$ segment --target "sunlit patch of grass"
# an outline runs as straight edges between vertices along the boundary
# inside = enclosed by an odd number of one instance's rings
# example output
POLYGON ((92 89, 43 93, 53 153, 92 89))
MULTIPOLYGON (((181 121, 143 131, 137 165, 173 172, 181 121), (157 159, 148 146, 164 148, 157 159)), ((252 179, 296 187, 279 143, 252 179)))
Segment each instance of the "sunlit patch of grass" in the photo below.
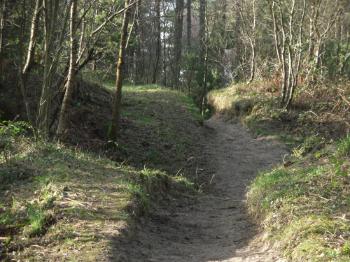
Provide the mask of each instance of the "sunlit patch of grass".
POLYGON ((350 136, 347 136, 347 137, 343 139, 338 143, 337 150, 337 156, 345 157, 346 156, 350 156, 350 136))
MULTIPOLYGON (((156 202, 160 200, 161 196, 177 184, 182 185, 182 181, 178 183, 175 178, 170 177, 167 173, 151 169, 138 169, 125 165, 119 165, 109 160, 90 153, 69 149, 63 146, 39 142, 30 144, 27 139, 23 137, 23 143, 28 143, 33 148, 25 154, 15 155, 11 163, 0 167, 1 172, 5 175, 17 172, 27 172, 27 167, 36 171, 29 172, 26 179, 9 180, 5 187, 6 194, 0 193, 1 203, 5 203, 0 207, 0 229, 5 232, 5 238, 10 240, 9 245, 12 251, 24 245, 28 247, 18 253, 14 252, 9 256, 18 259, 35 258, 38 254, 30 248, 30 243, 34 243, 38 235, 49 244, 51 249, 61 245, 61 253, 70 246, 62 246, 61 239, 68 241, 84 256, 85 248, 90 249, 95 243, 96 239, 105 239, 107 234, 102 232, 113 224, 117 227, 120 223, 129 221, 131 214, 139 215, 147 213, 156 202), (74 235, 67 229, 74 225, 74 235), (95 232, 94 228, 99 228, 101 233, 95 232), (87 234, 91 237, 85 238, 81 237, 87 234)), ((99 250, 106 249, 107 240, 103 240, 99 250)), ((93 253, 98 256, 98 251, 93 253)), ((109 234, 113 234, 112 230, 109 234)))
POLYGON ((199 149, 198 140, 199 136, 198 131, 198 126, 202 124, 203 119, 193 100, 184 94, 178 91, 172 90, 155 85, 131 86, 125 85, 124 90, 122 116, 126 123, 123 128, 116 148, 119 153, 119 157, 128 160, 128 162, 140 168, 145 166, 166 171, 170 174, 176 174, 178 169, 185 166, 185 173, 192 173, 194 166, 187 165, 187 160, 197 154, 199 149))
POLYGON ((46 230, 46 226, 49 222, 50 219, 53 219, 53 215, 35 204, 29 204, 27 208, 28 224, 28 225, 24 227, 24 235, 30 236, 30 237, 39 235, 43 234, 46 230))
MULTIPOLYGON (((349 217, 347 211, 350 206, 350 196, 349 177, 350 171, 347 157, 339 157, 339 148, 335 151, 322 149, 318 157, 313 158, 313 154, 300 155, 298 161, 288 167, 282 166, 263 173, 257 177, 250 187, 248 194, 248 204, 251 212, 264 226, 271 236, 271 240, 276 242, 286 256, 293 261, 348 261, 350 257, 346 250, 349 237, 350 226, 348 222, 349 217)), ((319 143, 316 138, 313 142, 306 142, 305 146, 314 143, 319 143)))

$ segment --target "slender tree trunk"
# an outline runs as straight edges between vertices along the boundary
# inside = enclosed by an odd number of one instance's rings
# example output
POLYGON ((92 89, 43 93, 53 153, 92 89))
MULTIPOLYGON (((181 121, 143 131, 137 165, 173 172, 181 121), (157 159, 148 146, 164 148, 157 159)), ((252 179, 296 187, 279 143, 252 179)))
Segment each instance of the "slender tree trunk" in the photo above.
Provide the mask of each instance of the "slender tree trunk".
POLYGON ((280 44, 280 40, 278 32, 279 32, 279 28, 276 20, 275 9, 275 3, 273 0, 270 4, 270 10, 272 18, 273 24, 274 36, 275 48, 277 57, 280 64, 281 64, 281 55, 280 44))
POLYGON ((181 70, 182 52, 182 47, 183 25, 183 18, 184 4, 184 0, 176 0, 175 16, 175 20, 174 41, 174 65, 173 86, 178 89, 180 85, 180 74, 181 70))
POLYGON ((43 82, 40 99, 37 118, 37 127, 41 136, 44 138, 47 138, 49 134, 49 118, 51 103, 51 88, 52 80, 54 73, 54 65, 53 63, 57 56, 53 57, 53 44, 55 32, 55 26, 57 25, 58 15, 59 0, 43 0, 44 20, 43 22, 44 26, 44 65, 43 82))
POLYGON ((255 40, 252 40, 250 44, 251 46, 251 60, 250 73, 250 77, 248 81, 248 85, 249 84, 253 82, 255 78, 256 66, 256 53, 255 40))
POLYGON ((114 140, 118 137, 120 129, 121 111, 122 92, 123 80, 123 74, 124 62, 126 50, 126 46, 128 35, 128 28, 130 16, 130 8, 127 8, 129 4, 129 0, 125 0, 125 7, 128 9, 124 13, 123 18, 119 48, 117 65, 116 70, 116 88, 115 95, 113 100, 113 104, 112 121, 110 133, 110 139, 114 140))
POLYGON ((78 46, 78 42, 76 33, 77 29, 76 27, 77 23, 77 12, 78 0, 72 0, 71 4, 70 15, 70 60, 69 65, 68 76, 65 90, 65 94, 62 102, 60 114, 58 123, 57 134, 57 138, 62 138, 67 128, 68 124, 68 117, 69 105, 72 98, 74 86, 75 76, 77 69, 76 61, 77 61, 78 46))
MULTIPOLYGON (((24 60, 24 64, 21 68, 20 77, 20 90, 22 95, 28 121, 33 124, 33 121, 29 103, 27 95, 27 80, 33 64, 37 37, 38 25, 42 0, 36 0, 32 19, 30 27, 30 34, 29 43, 26 55, 24 60)), ((23 49, 22 53, 23 55, 24 51, 23 49)))
POLYGON ((187 0, 187 48, 189 49, 191 48, 192 36, 192 0, 187 0))
POLYGON ((199 39, 200 43, 199 52, 199 85, 202 90, 206 89, 205 88, 204 86, 205 70, 205 64, 206 44, 206 0, 200 0, 199 5, 200 3, 199 12, 199 39))
POLYGON ((155 24, 156 30, 156 45, 155 64, 154 68, 153 75, 152 83, 154 84, 157 82, 157 78, 159 69, 159 64, 161 53, 161 17, 160 8, 161 0, 157 0, 155 1, 156 17, 156 26, 155 24))
POLYGON ((256 66, 256 15, 255 0, 252 1, 253 9, 253 19, 252 32, 250 37, 251 53, 251 60, 250 77, 248 83, 252 83, 253 82, 255 78, 256 66))
POLYGON ((142 83, 144 74, 144 64, 142 50, 143 41, 142 43, 143 37, 143 30, 141 22, 143 18, 143 11, 140 5, 140 1, 138 1, 136 5, 137 18, 134 31, 135 32, 136 44, 134 57, 135 57, 134 61, 135 65, 135 84, 139 84, 142 83))
MULTIPOLYGON (((1 69, 2 62, 3 58, 4 40, 4 32, 6 16, 6 0, 0 0, 0 69, 1 69)), ((0 74, 1 74, 2 70, 0 70, 0 74)))
POLYGON ((163 34, 163 57, 162 55, 163 61, 163 85, 166 86, 167 86, 168 82, 167 83, 168 79, 167 80, 168 73, 167 71, 168 69, 167 65, 168 67, 167 59, 168 61, 167 50, 167 42, 165 34, 163 34))
POLYGON ((300 74, 301 63, 302 55, 303 49, 302 51, 303 33, 304 24, 306 13, 307 5, 306 0, 303 0, 303 9, 302 13, 301 22, 299 26, 298 39, 298 44, 299 48, 297 51, 296 60, 296 66, 293 78, 289 92, 288 97, 286 104, 285 108, 289 108, 292 102, 294 97, 295 89, 297 87, 299 74, 300 74))
POLYGON ((288 37, 287 51, 288 55, 288 71, 287 86, 286 90, 285 103, 283 106, 286 108, 288 107, 291 101, 291 95, 293 92, 295 79, 294 70, 294 63, 295 65, 294 56, 294 51, 292 47, 294 44, 294 30, 293 32, 294 19, 296 4, 296 0, 292 0, 292 4, 291 9, 289 16, 289 20, 288 27, 289 28, 288 37))
POLYGON ((31 24, 31 28, 30 35, 29 44, 27 52, 25 63, 23 67, 22 74, 25 75, 29 72, 31 67, 33 64, 34 55, 35 51, 36 44, 37 32, 39 17, 41 6, 41 0, 36 0, 34 12, 31 24))
POLYGON ((204 56, 204 66, 203 81, 202 98, 201 96, 202 101, 201 108, 201 113, 204 118, 205 111, 207 106, 207 101, 206 96, 208 89, 207 91, 207 86, 208 68, 208 53, 209 49, 207 44, 208 40, 208 36, 209 32, 207 30, 209 29, 208 20, 206 17, 206 11, 205 14, 205 22, 204 41, 204 47, 205 51, 204 56))
MULTIPOLYGON (((81 32, 80 36, 79 45, 78 57, 80 58, 82 57, 85 50, 86 50, 84 40, 85 42, 86 25, 85 17, 83 17, 81 23, 81 32)), ((82 59, 77 59, 80 60, 82 59)))
POLYGON ((283 106, 285 102, 287 94, 288 86, 288 78, 287 59, 287 39, 285 27, 285 20, 283 12, 279 6, 279 19, 281 32, 282 36, 281 45, 281 53, 280 51, 281 57, 282 76, 281 91, 281 106, 283 106))

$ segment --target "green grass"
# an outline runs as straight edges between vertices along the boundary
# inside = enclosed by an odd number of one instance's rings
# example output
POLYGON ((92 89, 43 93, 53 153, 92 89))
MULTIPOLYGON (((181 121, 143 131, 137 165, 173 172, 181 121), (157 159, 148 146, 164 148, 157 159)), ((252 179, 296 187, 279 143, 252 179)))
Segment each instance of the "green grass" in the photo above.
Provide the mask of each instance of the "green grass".
POLYGON ((134 217, 148 214, 158 203, 172 194, 179 196, 195 192, 195 184, 184 175, 190 173, 193 163, 189 164, 188 159, 198 153, 193 137, 198 138, 197 128, 199 116, 191 101, 180 93, 156 86, 127 87, 125 89, 123 116, 124 123, 122 134, 115 146, 101 154, 79 149, 62 144, 48 143, 33 139, 26 130, 13 132, 7 128, 7 124, 0 126, 7 135, 1 137, 6 145, 6 153, 0 154, 0 242, 10 252, 0 253, 0 258, 20 260, 61 260, 68 252, 72 261, 76 260, 97 261, 110 247, 110 241, 118 232, 132 223, 134 217))
POLYGON ((208 100, 215 110, 238 119, 251 130, 254 135, 261 136, 275 136, 285 143, 290 148, 291 154, 285 159, 286 163, 263 172, 253 181, 248 190, 248 206, 251 214, 264 229, 268 236, 268 241, 272 242, 281 252, 284 257, 291 261, 350 261, 350 218, 349 214, 350 206, 350 140, 348 136, 344 137, 345 132, 332 134, 334 130, 341 130, 340 124, 323 119, 334 105, 326 101, 320 109, 316 106, 310 108, 311 101, 307 101, 301 96, 296 98, 296 107, 288 111, 279 108, 278 95, 269 87, 270 83, 257 82, 250 85, 237 84, 227 88, 211 92, 208 100), (252 109, 247 111, 240 111, 242 101, 248 100, 253 104, 252 109))
POLYGON ((188 165, 187 160, 199 154, 200 148, 196 142, 201 136, 198 128, 203 122, 199 109, 194 104, 193 100, 180 92, 153 85, 145 86, 125 86, 122 113, 123 120, 128 123, 122 130, 120 139, 118 141, 121 147, 119 152, 123 159, 127 159, 127 162, 140 168, 147 167, 163 170, 171 174, 176 174, 180 168, 183 174, 192 174, 196 165, 188 165))
MULTIPOLYGON (((66 227, 76 226, 74 231, 78 234, 88 233, 98 238, 103 237, 88 228, 99 226, 103 231, 103 223, 108 219, 112 225, 129 219, 126 211, 131 202, 134 207, 133 212, 137 214, 143 214, 148 211, 153 200, 163 191, 155 186, 149 187, 153 183, 160 187, 164 183, 176 183, 176 180, 164 173, 163 176, 149 176, 147 182, 143 179, 145 171, 135 169, 129 166, 119 166, 111 161, 93 154, 69 149, 61 145, 34 143, 25 138, 20 138, 17 144, 25 143, 26 152, 13 156, 11 161, 0 166, 1 176, 8 176, 13 173, 26 171, 33 173, 24 180, 17 179, 9 180, 2 187, 0 198, 2 205, 2 213, 0 217, 0 226, 5 235, 1 235, 8 240, 7 245, 10 250, 22 245, 26 246, 36 242, 36 236, 40 237, 51 243, 51 248, 58 248, 63 252, 70 247, 64 245, 60 239, 66 239, 64 232, 66 227)), ((37 254, 29 248, 15 255, 16 258, 35 258, 37 254)), ((72 240, 77 249, 83 249, 87 242, 82 243, 80 237, 76 237, 72 240)), ((94 245, 96 240, 92 239, 89 244, 94 245)))
POLYGON ((260 221, 270 236, 270 240, 278 244, 286 257, 293 261, 350 261, 348 249, 350 238, 349 234, 350 228, 349 220, 350 196, 349 176, 350 172, 349 158, 344 153, 344 145, 348 142, 348 137, 338 142, 338 148, 328 148, 302 156, 294 157, 294 164, 288 167, 281 166, 259 175, 251 185, 248 194, 248 203, 251 213, 260 221))
POLYGON ((347 136, 346 138, 342 140, 338 143, 337 154, 338 156, 342 157, 346 156, 350 156, 350 136, 347 136))

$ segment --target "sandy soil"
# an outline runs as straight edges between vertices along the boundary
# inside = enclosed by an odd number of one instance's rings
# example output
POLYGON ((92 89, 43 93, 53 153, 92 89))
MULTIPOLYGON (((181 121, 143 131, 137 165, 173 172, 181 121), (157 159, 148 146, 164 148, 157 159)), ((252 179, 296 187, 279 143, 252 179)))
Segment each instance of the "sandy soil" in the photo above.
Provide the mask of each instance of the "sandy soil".
POLYGON ((257 227, 250 221, 245 204, 247 187, 258 172, 278 163, 286 152, 282 145, 271 138, 262 138, 254 139, 243 126, 237 123, 228 124, 219 117, 214 117, 205 123, 205 148, 206 168, 214 171, 210 177, 212 184, 211 189, 203 194, 195 201, 185 201, 175 202, 171 207, 160 209, 146 222, 138 227, 132 236, 124 236, 116 240, 111 261, 176 261, 180 262, 203 261, 283 261, 272 248, 262 244, 261 237, 257 227))

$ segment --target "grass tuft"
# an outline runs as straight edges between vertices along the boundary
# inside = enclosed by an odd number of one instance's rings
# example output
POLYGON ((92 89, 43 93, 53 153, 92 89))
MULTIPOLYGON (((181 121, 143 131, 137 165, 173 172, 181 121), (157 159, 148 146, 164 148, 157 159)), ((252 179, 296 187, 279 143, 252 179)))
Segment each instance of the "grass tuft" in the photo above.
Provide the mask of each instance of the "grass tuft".
POLYGON ((343 139, 338 143, 337 150, 337 155, 341 157, 343 157, 350 156, 350 136, 347 136, 347 137, 343 139))

